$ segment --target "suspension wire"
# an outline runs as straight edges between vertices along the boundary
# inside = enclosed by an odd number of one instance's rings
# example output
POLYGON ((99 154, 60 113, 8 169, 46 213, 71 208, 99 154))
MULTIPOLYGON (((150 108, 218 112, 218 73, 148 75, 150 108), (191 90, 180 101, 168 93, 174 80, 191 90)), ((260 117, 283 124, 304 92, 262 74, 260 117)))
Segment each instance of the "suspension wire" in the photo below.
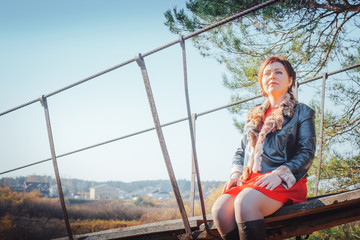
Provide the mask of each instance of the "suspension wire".
MULTIPOLYGON (((47 98, 64 91, 69 89, 86 82, 93 79, 110 72, 114 70, 124 66, 135 61, 135 59, 134 58, 109 68, 98 73, 92 75, 84 79, 78 81, 69 85, 52 92, 45 95, 43 96, 47 98)), ((39 101, 39 98, 33 100, 10 109, 0 113, 0 116, 4 115, 9 113, 27 106, 31 104, 35 103, 39 101)))
MULTIPOLYGON (((281 0, 270 0, 239 13, 215 23, 189 34, 183 37, 185 40, 196 36, 202 33, 210 30, 224 24, 229 22, 235 19, 256 11, 267 6, 281 0)), ((133 58, 114 66, 95 74, 59 89, 52 92, 44 95, 47 98, 86 82, 117 69, 133 62, 135 62, 135 58, 133 58)), ((179 38, 169 43, 142 54, 142 57, 146 57, 159 51, 179 43, 179 38)), ((33 100, 2 112, 1 111, 0 116, 7 114, 14 111, 22 108, 39 101, 39 98, 33 100)))
MULTIPOLYGON (((57 158, 59 158, 74 154, 80 152, 94 148, 114 142, 145 133, 150 131, 155 130, 155 127, 150 127, 152 128, 149 128, 132 133, 116 138, 102 142, 82 148, 58 155, 57 158)), ((261 95, 257 95, 259 96, 252 97, 245 99, 229 104, 213 109, 212 109, 196 114, 197 116, 201 116, 230 107, 261 97, 261 95)), ((5 171, 4 172, 0 172, 0 176, 1 175, 15 171, 25 168, 43 163, 52 160, 52 158, 48 158, 43 160, 42 160, 25 165, 5 171)), ((187 117, 176 120, 161 125, 161 127, 169 126, 175 124, 188 120, 188 117, 187 117)))
MULTIPOLYGON (((360 67, 360 63, 358 63, 353 65, 334 71, 326 74, 329 76, 333 75, 350 70, 351 70, 355 68, 360 67)), ((313 81, 318 80, 323 78, 323 75, 315 77, 299 82, 299 85, 305 84, 313 81)))
POLYGON ((241 12, 212 24, 199 30, 184 36, 185 41, 186 40, 190 38, 194 37, 200 34, 210 30, 219 26, 225 24, 234 20, 241 17, 253 12, 257 11, 265 7, 280 1, 281 0, 272 0, 268 1, 245 10, 241 12))
POLYGON ((210 113, 214 112, 227 108, 235 106, 240 104, 246 102, 262 97, 261 95, 257 95, 252 97, 251 97, 237 101, 236 102, 225 105, 223 105, 223 106, 208 110, 203 112, 197 113, 197 116, 201 116, 206 115, 210 113))
POLYGON ((39 98, 35 99, 31 101, 27 102, 16 107, 14 107, 5 111, 1 112, 0 115, 1 116, 17 110, 25 107, 34 103, 38 102, 39 100, 39 98))
MULTIPOLYGON (((70 155, 90 149, 98 147, 103 145, 121 140, 138 135, 144 133, 155 130, 155 127, 149 128, 132 133, 116 138, 102 142, 72 151, 56 156, 59 158, 70 155)), ((221 110, 231 107, 262 97, 260 94, 255 96, 244 99, 225 105, 198 113, 196 113, 196 117, 205 115, 221 110)), ((46 162, 52 160, 50 158, 35 162, 2 172, 0 174, 1 175, 32 166, 46 162)), ((340 73, 346 71, 351 70, 355 68, 360 67, 360 63, 332 72, 328 73, 328 76, 340 73)), ((188 117, 179 119, 160 125, 163 127, 179 123, 188 120, 188 117)), ((299 82, 298 81, 298 85, 305 84, 317 80, 322 79, 324 75, 312 78, 299 82)), ((36 100, 39 101, 39 99, 36 100)))
POLYGON ((135 61, 135 57, 124 62, 109 68, 98 73, 92 75, 86 78, 74 83, 57 90, 47 94, 45 97, 49 97, 64 91, 81 84, 105 74, 115 70, 126 65, 131 63, 135 61))
MULTIPOLYGON (((94 148, 104 145, 121 140, 148 132, 156 129, 154 128, 156 127, 153 127, 149 128, 132 133, 116 138, 102 142, 72 151, 56 156, 58 158, 64 157, 70 155, 77 153, 94 148)), ((25 168, 43 163, 52 160, 52 158, 48 158, 43 160, 31 163, 31 164, 26 165, 12 169, 2 172, 0 172, 0 176, 1 175, 8 173, 25 168)), ((170 122, 160 125, 163 127, 171 125, 182 122, 187 120, 187 118, 183 118, 170 122)))

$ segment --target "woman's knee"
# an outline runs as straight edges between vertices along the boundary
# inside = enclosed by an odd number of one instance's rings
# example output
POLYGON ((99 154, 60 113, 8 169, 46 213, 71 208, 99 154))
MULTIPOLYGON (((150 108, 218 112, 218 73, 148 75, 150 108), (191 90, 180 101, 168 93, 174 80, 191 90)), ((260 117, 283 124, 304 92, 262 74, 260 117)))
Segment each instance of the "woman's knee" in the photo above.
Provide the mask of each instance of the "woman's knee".
POLYGON ((234 205, 235 211, 235 218, 238 223, 246 221, 249 221, 263 218, 263 214, 262 213, 261 208, 252 193, 253 189, 244 189, 235 199, 234 205))
POLYGON ((212 212, 212 217, 214 218, 218 218, 219 213, 221 212, 221 207, 222 207, 216 200, 212 207, 211 214, 212 212))
POLYGON ((214 222, 217 227, 217 228, 221 235, 227 234, 228 233, 235 229, 236 229, 235 215, 234 210, 234 197, 230 195, 224 194, 226 195, 221 195, 215 202, 212 208, 212 214, 214 222))
POLYGON ((222 221, 226 219, 230 218, 234 219, 234 201, 230 197, 222 195, 217 199, 212 207, 212 216, 214 220, 222 221))

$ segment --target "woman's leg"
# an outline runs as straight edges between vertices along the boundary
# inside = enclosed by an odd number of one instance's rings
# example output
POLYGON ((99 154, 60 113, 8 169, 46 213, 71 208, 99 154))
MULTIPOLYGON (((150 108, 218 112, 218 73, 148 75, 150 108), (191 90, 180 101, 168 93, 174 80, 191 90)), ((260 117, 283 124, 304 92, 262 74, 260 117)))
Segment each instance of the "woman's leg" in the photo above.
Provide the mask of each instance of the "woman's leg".
POLYGON ((235 200, 234 206, 236 215, 236 222, 241 222, 254 220, 261 219, 273 213, 277 210, 283 206, 283 203, 273 199, 265 195, 259 191, 255 189, 249 188, 244 188, 238 195, 235 200))
POLYGON ((234 203, 235 197, 228 194, 223 194, 216 200, 212 208, 212 216, 215 224, 221 236, 223 236, 228 233, 235 229, 237 229, 237 225, 235 220, 234 203))
POLYGON ((254 189, 250 188, 245 188, 239 193, 234 202, 235 217, 239 230, 240 239, 265 239, 265 232, 264 217, 271 214, 283 206, 283 203, 273 199, 254 189))

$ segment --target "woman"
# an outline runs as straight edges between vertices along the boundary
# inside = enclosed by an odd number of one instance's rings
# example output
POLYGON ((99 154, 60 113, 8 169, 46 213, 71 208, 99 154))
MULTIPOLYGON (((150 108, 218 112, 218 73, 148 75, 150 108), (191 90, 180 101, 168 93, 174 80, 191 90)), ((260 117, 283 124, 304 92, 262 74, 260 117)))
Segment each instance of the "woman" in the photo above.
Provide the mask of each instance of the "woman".
POLYGON ((315 134, 314 111, 304 104, 297 102, 292 93, 292 88, 295 84, 296 74, 290 63, 284 57, 274 56, 266 59, 260 67, 258 78, 261 88, 261 93, 266 99, 264 103, 255 107, 249 111, 245 127, 244 136, 239 147, 236 152, 233 161, 233 166, 230 179, 224 187, 223 193, 215 202, 212 209, 213 219, 223 239, 248 239, 253 240, 266 238, 264 222, 264 217, 273 213, 285 204, 304 202, 307 196, 306 175, 313 161, 316 144, 315 134))

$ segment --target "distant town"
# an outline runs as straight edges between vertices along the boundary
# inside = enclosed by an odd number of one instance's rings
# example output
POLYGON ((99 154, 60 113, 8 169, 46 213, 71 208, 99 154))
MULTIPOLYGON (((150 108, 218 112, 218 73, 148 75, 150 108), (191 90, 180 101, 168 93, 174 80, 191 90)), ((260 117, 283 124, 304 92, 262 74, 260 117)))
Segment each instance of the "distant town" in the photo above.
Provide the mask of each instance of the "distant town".
MULTIPOLYGON (((171 185, 169 180, 154 180, 130 182, 129 183, 118 181, 99 182, 74 179, 61 179, 62 187, 65 198, 88 200, 112 200, 117 199, 134 200, 140 197, 146 196, 152 199, 165 200, 173 197, 171 185)), ((0 179, 0 186, 9 188, 15 191, 24 192, 31 192, 36 191, 41 193, 44 198, 58 198, 58 188, 54 177, 33 175, 27 177, 5 178, 0 179)), ((187 180, 178 180, 178 184, 183 198, 190 197, 191 182, 187 180)), ((218 188, 223 182, 219 181, 206 181, 202 183, 204 196, 206 196, 214 189, 218 188)))

